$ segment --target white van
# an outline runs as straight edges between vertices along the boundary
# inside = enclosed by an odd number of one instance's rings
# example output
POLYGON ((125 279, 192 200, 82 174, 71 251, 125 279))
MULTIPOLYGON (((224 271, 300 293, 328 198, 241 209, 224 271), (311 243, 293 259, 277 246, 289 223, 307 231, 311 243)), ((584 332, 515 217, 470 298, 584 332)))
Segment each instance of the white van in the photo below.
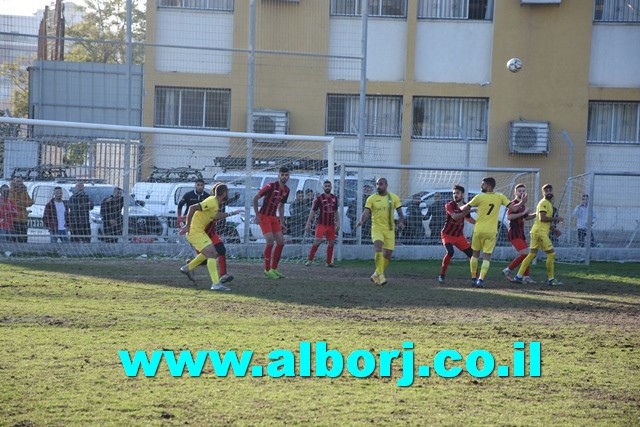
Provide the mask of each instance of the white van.
MULTIPOLYGON (((28 241, 44 241, 37 236, 48 236, 49 232, 44 225, 43 220, 44 208, 53 196, 54 187, 62 187, 63 200, 68 200, 73 193, 76 182, 83 182, 85 187, 84 191, 89 197, 94 205, 93 209, 89 212, 91 232, 91 243, 99 242, 103 234, 102 229, 102 219, 100 213, 100 207, 103 200, 113 194, 115 186, 100 180, 78 180, 66 179, 51 181, 26 181, 25 184, 33 201, 33 205, 29 208, 28 227, 28 241)), ((164 241, 167 230, 166 221, 154 214, 132 198, 125 197, 125 201, 129 201, 128 211, 129 215, 129 234, 134 236, 131 241, 138 242, 164 241)))
MULTIPOLYGON (((186 193, 195 189, 195 182, 162 183, 156 182, 137 182, 132 188, 132 193, 136 199, 144 202, 146 208, 166 221, 167 227, 167 234, 169 241, 175 241, 175 237, 178 235, 179 227, 177 223, 177 207, 179 202, 186 193)), ((205 191, 209 193, 212 186, 205 183, 205 191)))
MULTIPOLYGON (((195 189, 195 182, 168 183, 150 182, 138 182, 133 187, 132 191, 135 196, 136 200, 141 200, 145 202, 145 207, 159 216, 166 219, 168 238, 169 242, 176 242, 180 226, 177 222, 177 207, 185 194, 195 189)), ((227 226, 221 236, 227 243, 244 242, 244 215, 237 215, 226 219, 227 226)), ((244 185, 229 185, 229 198, 233 198, 237 192, 240 197, 226 206, 225 211, 231 211, 244 208, 245 204, 246 191, 244 185)), ((259 227, 250 220, 250 240, 256 240, 263 237, 259 227)), ((205 183, 205 193, 210 194, 213 183, 205 183)), ((257 192, 257 188, 251 192, 250 205, 253 197, 257 192)), ((183 208, 183 215, 186 210, 183 208)))
MULTIPOLYGON (((284 206, 284 210, 285 222, 290 217, 289 208, 299 190, 306 193, 309 189, 313 191, 314 195, 318 195, 322 190, 322 181, 320 175, 292 171, 286 185, 290 190, 289 197, 284 206)), ((278 180, 278 172, 256 172, 251 174, 252 191, 253 195, 249 201, 249 206, 253 206, 253 197, 261 188, 270 183, 278 180)), ((229 171, 217 173, 214 178, 216 182, 223 182, 230 186, 244 186, 246 179, 246 174, 242 171, 229 171)), ((251 212, 248 217, 251 231, 249 240, 264 241, 264 237, 260 228, 254 223, 255 213, 251 207, 251 212)), ((238 225, 237 229, 241 240, 244 241, 244 227, 247 215, 230 217, 228 221, 235 221, 238 225)), ((246 206, 244 204, 233 209, 240 209, 246 206)), ((230 188, 229 193, 230 198, 233 194, 230 188)), ((263 199, 260 199, 260 205, 263 199)))

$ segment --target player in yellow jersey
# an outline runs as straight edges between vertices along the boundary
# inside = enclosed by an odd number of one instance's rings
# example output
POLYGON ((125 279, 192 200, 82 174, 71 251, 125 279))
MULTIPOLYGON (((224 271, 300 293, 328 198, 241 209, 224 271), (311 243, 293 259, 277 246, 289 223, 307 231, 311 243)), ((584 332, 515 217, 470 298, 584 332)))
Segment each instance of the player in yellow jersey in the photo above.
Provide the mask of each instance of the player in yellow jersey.
POLYGON ((386 178, 379 178, 376 183, 377 192, 368 197, 365 204, 365 208, 360 219, 356 225, 358 227, 362 226, 367 220, 371 216, 372 225, 371 234, 375 252, 374 260, 376 268, 371 280, 377 285, 381 286, 388 283, 383 272, 389 264, 395 245, 395 232, 394 209, 398 215, 398 226, 404 229, 404 217, 401 208, 401 203, 399 197, 395 194, 387 191, 388 183, 386 178))
MULTIPOLYGON (((477 215, 472 238, 471 246, 473 253, 470 259, 470 266, 472 282, 472 286, 482 288, 489 269, 491 256, 496 244, 499 216, 501 206, 510 206, 512 203, 504 194, 493 192, 497 181, 492 177, 484 177, 481 186, 482 193, 478 194, 468 203, 461 207, 461 211, 470 211, 472 207, 477 207, 477 215), (483 251, 483 260, 479 276, 478 278, 477 271, 480 251, 483 251)), ((511 207, 519 209, 527 200, 526 191, 522 196, 520 202, 511 207)))
POLYGON ((180 268, 181 272, 187 275, 193 281, 193 270, 206 259, 207 261, 207 266, 212 282, 211 290, 218 290, 227 291, 231 289, 222 284, 218 274, 216 257, 217 259, 218 254, 211 239, 204 229, 214 220, 224 218, 241 213, 243 211, 239 210, 232 212, 219 212, 219 206, 226 200, 228 193, 228 187, 223 184, 215 186, 215 195, 209 196, 201 202, 191 205, 188 210, 185 226, 180 229, 179 234, 182 235, 187 234, 187 240, 199 253, 194 259, 180 268))
POLYGON ((513 282, 523 284, 523 274, 537 255, 539 249, 544 250, 547 254, 546 264, 547 276, 548 276, 547 285, 552 286, 557 286, 562 284, 554 278, 554 268, 555 252, 549 234, 551 230, 556 236, 560 236, 561 232, 552 225, 556 222, 562 223, 565 220, 561 217, 553 217, 553 206, 551 202, 553 195, 553 188, 551 184, 546 184, 541 188, 545 198, 538 203, 536 211, 536 221, 530 232, 530 253, 523 261, 516 276, 514 277, 513 282))

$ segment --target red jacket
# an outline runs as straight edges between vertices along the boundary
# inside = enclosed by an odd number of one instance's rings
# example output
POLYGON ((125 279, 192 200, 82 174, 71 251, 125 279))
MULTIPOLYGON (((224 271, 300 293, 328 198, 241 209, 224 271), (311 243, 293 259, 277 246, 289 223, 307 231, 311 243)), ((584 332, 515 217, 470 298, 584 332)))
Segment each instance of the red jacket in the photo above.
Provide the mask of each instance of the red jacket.
POLYGON ((13 224, 14 218, 18 215, 18 211, 15 205, 11 199, 7 198, 2 198, 4 199, 0 199, 0 229, 9 230, 10 232, 13 228, 13 224))
MULTIPOLYGON (((57 231, 58 227, 57 212, 54 199, 52 198, 46 205, 44 210, 43 219, 44 224, 48 230, 53 231, 57 231)), ((70 210, 67 201, 63 200, 62 201, 64 205, 65 213, 65 229, 68 229, 70 210)))

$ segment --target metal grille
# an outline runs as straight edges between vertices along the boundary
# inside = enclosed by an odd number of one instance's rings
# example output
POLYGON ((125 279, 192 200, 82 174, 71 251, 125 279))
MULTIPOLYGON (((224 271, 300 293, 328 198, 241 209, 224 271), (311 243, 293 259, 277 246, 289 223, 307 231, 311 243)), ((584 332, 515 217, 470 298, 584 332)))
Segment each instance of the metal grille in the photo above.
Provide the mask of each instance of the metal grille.
POLYGON ((640 0, 595 0, 594 17, 594 22, 640 22, 640 0))
POLYGON ((453 98, 431 97, 415 97, 413 101, 413 137, 429 139, 452 140, 462 140, 464 137, 460 130, 465 129, 467 139, 487 141, 487 133, 488 100, 480 98, 453 98))
POLYGON ((594 101, 589 103, 588 133, 587 142, 592 144, 599 143, 609 143, 640 144, 640 103, 636 102, 598 102, 594 101))
MULTIPOLYGON (((401 136, 401 125, 402 97, 396 96, 366 96, 366 110, 367 122, 365 134, 373 136, 401 136)), ((359 95, 348 95, 330 94, 327 98, 327 133, 334 134, 356 135, 358 131, 359 109, 359 95)))

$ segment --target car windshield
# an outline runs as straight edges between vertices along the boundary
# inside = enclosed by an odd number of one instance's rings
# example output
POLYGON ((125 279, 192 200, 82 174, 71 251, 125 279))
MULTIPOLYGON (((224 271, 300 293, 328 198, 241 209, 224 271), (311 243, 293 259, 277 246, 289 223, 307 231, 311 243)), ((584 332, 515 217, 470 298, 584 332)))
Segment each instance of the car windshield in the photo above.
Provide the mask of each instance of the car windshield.
MULTIPOLYGON (((228 195, 229 199, 233 199, 236 193, 239 195, 239 198, 230 202, 227 206, 232 207, 238 207, 243 208, 245 205, 246 196, 247 190, 243 187, 230 187, 228 195)), ((250 191, 250 206, 253 202, 253 198, 259 190, 255 188, 250 191)))
MULTIPOLYGON (((235 184, 236 185, 241 184, 239 185, 245 184, 246 179, 246 175, 240 174, 235 175, 233 174, 219 174, 215 176, 215 180, 221 182, 228 184, 226 185, 231 185, 235 184)), ((258 187, 261 185, 263 178, 258 176, 252 176, 251 181, 253 187, 258 187)))
MULTIPOLYGON (((357 199, 357 179, 345 179, 345 202, 352 201, 357 199)), ((363 186, 368 185, 375 189, 375 181, 370 179, 363 179, 363 186)), ((334 186, 334 189, 338 189, 340 185, 340 179, 336 178, 334 186)))
POLYGON ((84 192, 88 195, 95 207, 96 206, 100 206, 105 198, 110 197, 113 193, 115 187, 111 187, 107 186, 103 187, 91 187, 85 186, 84 192))

